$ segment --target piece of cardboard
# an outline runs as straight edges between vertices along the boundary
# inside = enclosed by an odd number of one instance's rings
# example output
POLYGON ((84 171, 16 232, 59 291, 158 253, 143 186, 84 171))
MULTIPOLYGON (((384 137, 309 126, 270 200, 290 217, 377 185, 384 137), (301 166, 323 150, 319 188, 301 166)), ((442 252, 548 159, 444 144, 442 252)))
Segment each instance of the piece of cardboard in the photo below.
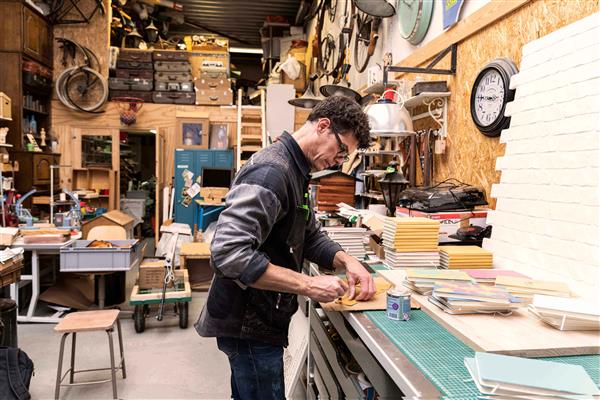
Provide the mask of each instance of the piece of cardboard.
POLYGON ((85 275, 75 274, 60 274, 55 284, 42 293, 39 298, 43 301, 62 306, 73 308, 79 310, 88 310, 94 303, 94 276, 86 274, 85 275))
POLYGON ((142 260, 139 269, 138 285, 140 289, 145 289, 162 288, 165 276, 165 264, 164 260, 153 258, 149 258, 142 260))
MULTIPOLYGON (((352 306, 348 306, 343 304, 339 304, 335 302, 325 303, 321 303, 322 308, 327 311, 355 311, 378 310, 385 310, 387 306, 387 296, 386 294, 387 288, 380 293, 377 293, 373 298, 367 301, 360 301, 352 306)), ((391 284, 384 279, 375 276, 374 280, 377 287, 385 287, 390 288, 391 284)))

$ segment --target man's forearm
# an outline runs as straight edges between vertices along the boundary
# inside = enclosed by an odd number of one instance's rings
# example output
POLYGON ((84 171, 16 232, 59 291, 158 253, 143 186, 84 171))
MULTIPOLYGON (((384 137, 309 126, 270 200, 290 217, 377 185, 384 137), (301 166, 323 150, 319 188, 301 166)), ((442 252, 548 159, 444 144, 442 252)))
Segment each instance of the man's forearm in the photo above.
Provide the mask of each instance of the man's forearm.
POLYGON ((305 294, 308 286, 307 280, 307 276, 292 270, 288 269, 270 263, 265 271, 254 283, 248 286, 258 289, 299 294, 305 294))
POLYGON ((333 261, 333 266, 336 270, 345 268, 347 264, 347 263, 352 256, 348 255, 345 251, 341 250, 343 251, 338 251, 335 255, 333 261))

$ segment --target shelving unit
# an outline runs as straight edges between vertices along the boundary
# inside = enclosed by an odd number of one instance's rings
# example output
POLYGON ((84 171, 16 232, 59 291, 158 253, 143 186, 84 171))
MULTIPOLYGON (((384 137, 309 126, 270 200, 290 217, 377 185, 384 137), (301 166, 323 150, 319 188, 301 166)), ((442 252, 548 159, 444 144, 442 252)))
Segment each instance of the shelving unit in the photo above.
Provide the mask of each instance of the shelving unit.
POLYGON ((87 167, 89 168, 72 168, 73 176, 72 181, 75 192, 79 189, 86 189, 94 192, 94 194, 86 196, 81 196, 82 200, 94 201, 93 206, 105 208, 109 210, 117 208, 116 187, 116 183, 117 171, 111 169, 105 168, 87 167), (101 195, 100 190, 108 189, 108 195, 101 195))

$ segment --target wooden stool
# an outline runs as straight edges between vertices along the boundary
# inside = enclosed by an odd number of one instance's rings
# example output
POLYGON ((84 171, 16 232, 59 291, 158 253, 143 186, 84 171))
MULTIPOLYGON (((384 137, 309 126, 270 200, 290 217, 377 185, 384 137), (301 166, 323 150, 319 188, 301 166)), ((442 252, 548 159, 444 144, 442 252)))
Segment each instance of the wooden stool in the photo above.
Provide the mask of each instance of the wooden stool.
POLYGON ((63 333, 60 348, 55 392, 55 399, 59 399, 60 386, 73 386, 104 383, 112 381, 113 398, 117 400, 116 371, 122 369, 122 377, 126 379, 126 373, 120 322, 118 318, 119 310, 101 310, 97 311, 92 311, 76 312, 66 315, 53 330, 63 333), (103 331, 108 334, 111 365, 110 367, 75 371, 74 366, 75 357, 76 335, 79 332, 94 331, 103 331), (97 371, 111 370, 111 379, 74 383, 74 373, 97 371), (62 367, 64 348, 66 339, 69 334, 72 334, 71 364, 69 369, 62 376, 62 367), (115 363, 112 333, 116 322, 117 327, 120 355, 121 359, 119 365, 115 367, 115 363), (69 373, 69 384, 63 384, 62 382, 69 373))

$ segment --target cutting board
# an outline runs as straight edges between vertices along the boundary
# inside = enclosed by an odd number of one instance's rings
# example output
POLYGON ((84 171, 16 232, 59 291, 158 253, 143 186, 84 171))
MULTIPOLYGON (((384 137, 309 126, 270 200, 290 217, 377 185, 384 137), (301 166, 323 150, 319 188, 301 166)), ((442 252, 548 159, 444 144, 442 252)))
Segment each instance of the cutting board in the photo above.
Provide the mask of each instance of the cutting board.
MULTIPOLYGON (((488 352, 527 357, 544 357, 591 354, 600 354, 600 339, 597 331, 561 331, 551 327, 528 314, 526 307, 516 310, 511 315, 506 317, 487 315, 453 315, 446 313, 429 301, 427 297, 413 292, 410 300, 419 304, 422 310, 462 341, 476 351, 488 352)), ((406 274, 404 270, 378 270, 379 274, 391 283, 401 287, 406 274)))
MULTIPOLYGON (((371 299, 367 301, 359 301, 357 304, 350 306, 334 303, 336 302, 325 303, 321 303, 322 308, 327 311, 357 311, 380 310, 385 310, 387 305, 387 301, 386 292, 384 291, 383 293, 377 294, 371 299)), ((375 277, 374 280, 377 285, 385 284, 387 282, 383 278, 375 277)))

